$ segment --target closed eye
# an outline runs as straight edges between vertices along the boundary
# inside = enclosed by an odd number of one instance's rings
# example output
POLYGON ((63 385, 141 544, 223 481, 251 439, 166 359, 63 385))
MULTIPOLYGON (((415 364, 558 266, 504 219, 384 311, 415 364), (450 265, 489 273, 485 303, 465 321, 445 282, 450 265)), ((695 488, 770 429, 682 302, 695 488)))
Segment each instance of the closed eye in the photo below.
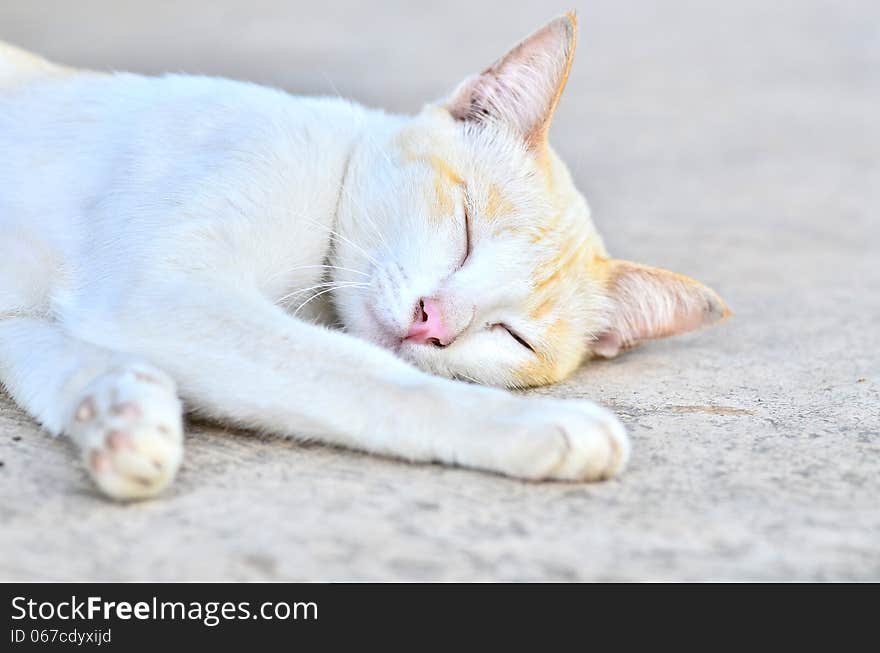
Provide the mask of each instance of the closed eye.
POLYGON ((471 236, 471 230, 469 208, 469 200, 466 189, 463 204, 464 223, 465 231, 465 248, 464 255, 461 262, 461 266, 463 266, 470 256, 472 247, 471 236))
POLYGON ((503 323, 498 323, 492 326, 504 329, 515 341, 533 353, 535 353, 535 349, 518 333, 507 325, 503 323))

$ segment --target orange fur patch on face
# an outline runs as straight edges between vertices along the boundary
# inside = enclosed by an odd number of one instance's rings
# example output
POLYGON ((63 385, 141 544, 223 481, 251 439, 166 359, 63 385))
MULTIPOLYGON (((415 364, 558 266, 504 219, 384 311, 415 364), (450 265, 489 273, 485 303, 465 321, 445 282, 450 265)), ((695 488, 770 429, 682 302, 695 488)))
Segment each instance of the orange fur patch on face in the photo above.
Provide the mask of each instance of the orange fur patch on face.
POLYGON ((429 144, 418 143, 419 135, 404 131, 398 135, 394 143, 401 153, 401 158, 404 163, 414 163, 426 165, 430 168, 433 176, 433 187, 437 209, 435 216, 449 216, 455 212, 455 198, 453 187, 464 187, 464 180, 461 174, 456 170, 444 159, 439 156, 428 151, 422 151, 421 145, 427 150, 429 144))
POLYGON ((577 277, 576 271, 585 267, 587 260, 592 257, 593 251, 589 244, 589 240, 572 239, 563 243, 554 257, 536 266, 533 278, 533 287, 536 292, 545 290, 564 279, 577 277))
POLYGON ((435 175, 434 180, 434 188, 437 205, 437 211, 436 215, 441 216, 447 216, 453 213, 454 209, 454 202, 451 190, 445 179, 440 175, 435 175))
POLYGON ((537 358, 520 367, 515 373, 518 385, 525 387, 529 387, 555 383, 564 379, 577 369, 585 353, 585 347, 582 343, 583 339, 573 333, 571 323, 561 318, 553 322, 545 332, 544 338, 546 350, 539 352, 537 358))
POLYGON ((517 382, 524 386, 534 386, 557 382, 567 377, 578 367, 586 352, 586 339, 582 334, 573 332, 573 323, 560 312, 554 320, 553 314, 560 306, 563 298, 576 294, 587 265, 586 260, 592 259, 593 253, 588 240, 581 240, 560 248, 556 256, 536 266, 532 292, 529 298, 529 318, 536 322, 553 320, 542 334, 538 358, 526 364, 516 371, 517 382))
POLYGON ((501 216, 513 213, 515 211, 515 207, 512 202, 505 197, 497 185, 492 182, 489 187, 484 213, 486 218, 490 220, 494 220, 501 216))
POLYGON ((587 338, 576 321, 572 321, 566 312, 559 310, 571 298, 580 295, 591 267, 597 259, 597 245, 589 234, 584 234, 579 238, 574 236, 559 216, 555 221, 555 229, 547 229, 546 238, 553 240, 555 254, 540 262, 534 267, 532 291, 528 300, 529 318, 536 322, 551 322, 542 334, 538 358, 526 364, 516 371, 517 382, 524 386, 533 386, 559 382, 575 371, 585 356, 587 349, 587 338))
POLYGON ((548 294, 542 297, 539 296, 538 301, 534 307, 530 311, 529 315, 532 320, 540 320, 547 316, 551 310, 556 306, 556 297, 552 294, 548 294))
POLYGON ((462 185, 464 180, 461 175, 450 166, 446 161, 435 155, 430 155, 422 158, 428 162, 428 163, 434 171, 436 175, 445 179, 449 182, 456 185, 462 185))
POLYGON ((612 270, 611 265, 611 260, 609 257, 596 253, 587 264, 588 273, 595 281, 599 286, 607 286, 610 275, 612 270))
POLYGON ((447 216, 455 213, 455 199, 451 188, 455 186, 461 187, 464 183, 463 177, 445 161, 433 154, 422 158, 432 169, 434 178, 433 183, 438 209, 437 216, 447 216))
POLYGON ((530 242, 533 244, 538 243, 549 235, 557 232, 561 221, 561 214, 557 212, 544 223, 539 225, 534 226, 531 230, 530 242))
POLYGON ((516 371, 517 382, 526 387, 559 382, 576 370, 587 352, 588 339, 581 323, 571 319, 568 309, 579 315, 580 306, 568 306, 567 302, 586 293, 585 288, 592 285, 593 269, 598 267, 597 277, 604 279, 609 275, 603 262, 601 243, 589 232, 580 234, 563 212, 541 227, 540 237, 553 244, 548 248, 553 253, 535 265, 532 275, 532 291, 527 302, 529 318, 535 322, 550 323, 541 335, 540 356, 516 371))

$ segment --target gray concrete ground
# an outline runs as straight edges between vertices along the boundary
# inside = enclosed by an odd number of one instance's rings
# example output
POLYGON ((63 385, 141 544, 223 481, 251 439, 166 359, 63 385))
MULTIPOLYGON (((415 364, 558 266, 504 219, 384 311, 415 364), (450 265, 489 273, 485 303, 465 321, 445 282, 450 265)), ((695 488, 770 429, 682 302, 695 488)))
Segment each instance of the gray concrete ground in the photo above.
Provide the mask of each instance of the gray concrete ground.
MULTIPOLYGON (((880 326, 880 219, 880 5, 873 1, 591 1, 578 5, 581 33, 578 56, 552 135, 588 197, 614 254, 684 271, 716 287, 737 314, 716 330, 646 346, 617 360, 586 366, 569 382, 544 393, 600 400, 617 410, 631 431, 635 450, 629 473, 600 485, 528 484, 467 471, 404 463, 193 424, 184 468, 173 491, 161 500, 119 507, 98 497, 63 440, 52 440, 0 394, 0 579, 454 580, 880 579, 880 326)), ((414 110, 493 58, 520 36, 567 7, 545 3, 472 2, 412 3, 186 2, 116 3, 0 3, 0 37, 72 64, 150 72, 179 70, 241 77, 308 93, 338 93, 396 110, 414 110)))

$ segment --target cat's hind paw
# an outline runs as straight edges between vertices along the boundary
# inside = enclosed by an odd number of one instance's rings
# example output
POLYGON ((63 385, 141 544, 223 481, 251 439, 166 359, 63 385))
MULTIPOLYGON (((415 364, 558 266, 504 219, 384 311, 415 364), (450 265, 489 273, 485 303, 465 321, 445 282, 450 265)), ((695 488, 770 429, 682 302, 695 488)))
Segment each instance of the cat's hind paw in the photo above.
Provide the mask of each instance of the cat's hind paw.
POLYGON ((181 463, 183 452, 182 406, 177 396, 174 382, 164 373, 145 365, 131 365, 108 372, 90 383, 75 406, 67 431, 81 448, 84 462, 93 480, 106 495, 119 500, 140 499, 156 495, 171 483, 181 463))

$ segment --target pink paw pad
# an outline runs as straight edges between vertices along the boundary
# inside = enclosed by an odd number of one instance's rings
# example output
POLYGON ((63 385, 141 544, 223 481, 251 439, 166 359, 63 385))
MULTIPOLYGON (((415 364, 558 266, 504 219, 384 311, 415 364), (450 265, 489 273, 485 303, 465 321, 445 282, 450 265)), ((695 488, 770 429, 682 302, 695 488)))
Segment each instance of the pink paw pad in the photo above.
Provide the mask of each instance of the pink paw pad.
POLYGON ((126 402, 115 405, 111 410, 111 414, 130 419, 136 419, 140 417, 142 413, 139 405, 134 402, 126 402))
POLYGON ((134 368, 127 366, 112 370, 94 379, 84 391, 79 402, 73 404, 73 413, 65 430, 81 449, 84 463, 90 475, 104 493, 114 498, 126 500, 154 496, 173 480, 182 459, 182 406, 176 395, 174 382, 158 370, 134 368))
POLYGON ((154 376, 143 372, 135 371, 134 375, 137 380, 149 383, 161 385, 161 381, 154 376))
POLYGON ((104 473, 110 470, 112 465, 110 457, 107 454, 100 451, 93 451, 90 456, 90 467, 97 473, 104 473))
POLYGON ((80 422, 88 420, 94 417, 96 413, 96 407, 94 399, 91 397, 87 397, 78 405, 75 415, 75 419, 80 422))
POLYGON ((111 450, 118 451, 125 449, 134 449, 134 445, 131 437, 127 432, 119 430, 113 430, 106 436, 106 444, 111 450))

